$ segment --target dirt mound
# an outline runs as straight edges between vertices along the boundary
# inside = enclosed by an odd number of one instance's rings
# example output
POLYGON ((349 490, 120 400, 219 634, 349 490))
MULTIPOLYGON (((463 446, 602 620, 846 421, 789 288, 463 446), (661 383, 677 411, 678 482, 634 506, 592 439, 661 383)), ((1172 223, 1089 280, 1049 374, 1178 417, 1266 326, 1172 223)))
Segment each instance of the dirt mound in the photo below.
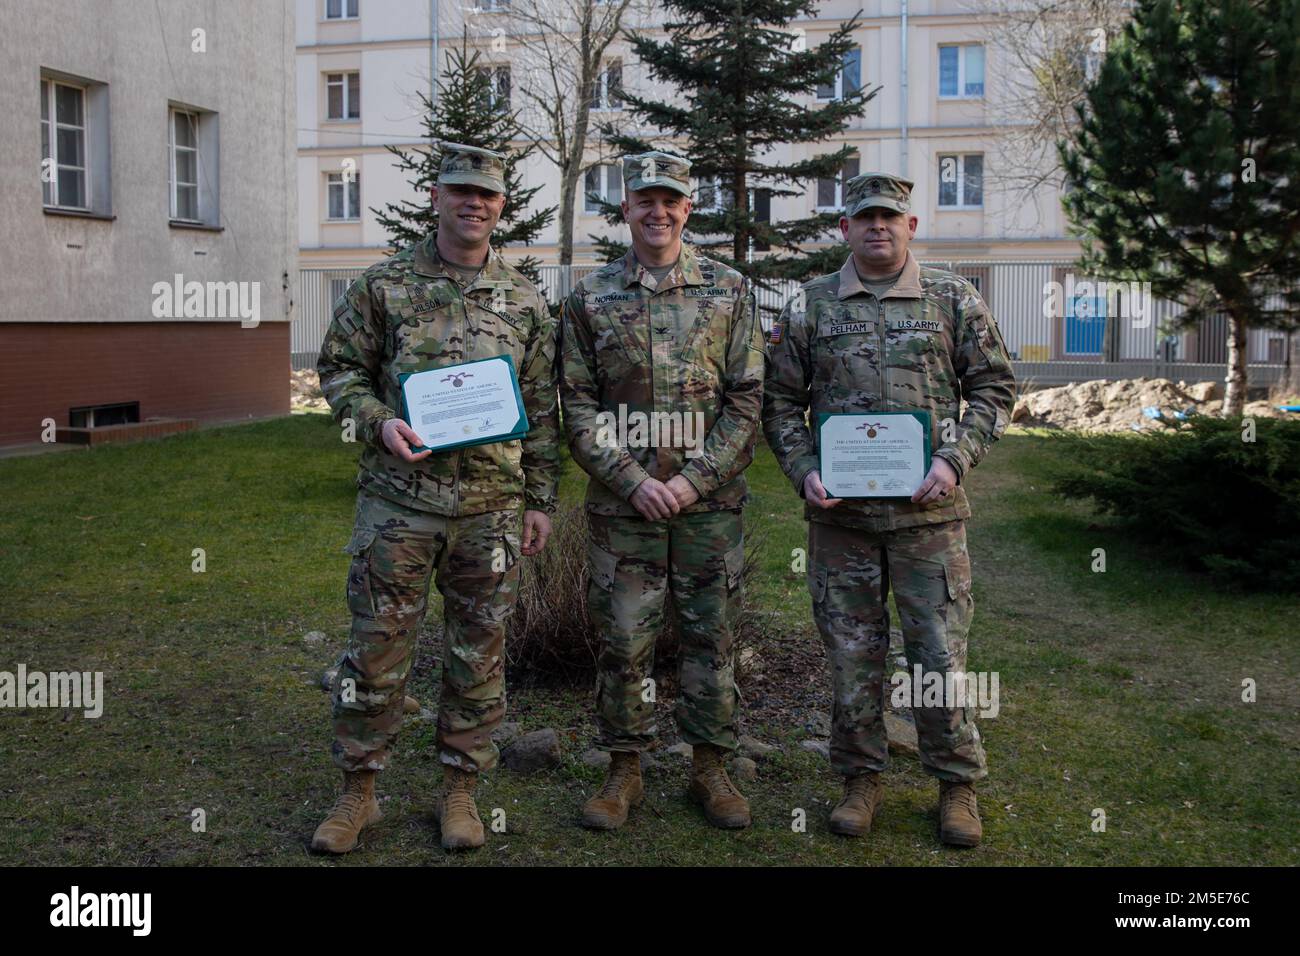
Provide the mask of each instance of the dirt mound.
POLYGON ((329 411, 328 406, 321 391, 317 372, 313 369, 291 371, 290 392, 291 410, 329 411))
MULTIPOLYGON (((1167 418, 1194 413, 1217 416, 1222 410, 1222 385, 1216 382, 1185 383, 1159 378, 1138 378, 1118 381, 1089 381, 1030 392, 1018 400, 1012 414, 1012 423, 1023 426, 1106 432, 1137 431, 1163 427, 1155 420, 1154 410, 1167 418)), ((1269 401, 1257 401, 1246 404, 1245 414, 1257 417, 1283 417, 1285 413, 1279 411, 1269 401)))

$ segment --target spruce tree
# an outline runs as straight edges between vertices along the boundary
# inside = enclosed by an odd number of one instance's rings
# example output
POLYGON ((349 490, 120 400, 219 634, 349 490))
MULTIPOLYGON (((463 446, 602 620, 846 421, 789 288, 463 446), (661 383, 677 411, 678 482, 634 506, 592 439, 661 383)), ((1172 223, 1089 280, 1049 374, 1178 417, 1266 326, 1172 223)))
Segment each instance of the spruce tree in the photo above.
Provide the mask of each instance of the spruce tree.
POLYGON ((1189 329, 1220 310, 1229 316, 1228 365, 1224 415, 1239 415, 1246 396, 1247 332, 1251 328, 1295 329, 1300 298, 1300 61, 1300 0, 1137 0, 1132 19, 1103 62, 1097 82, 1090 87, 1075 137, 1059 147, 1070 186, 1063 203, 1084 247, 1079 267, 1099 276, 1150 282, 1153 293, 1188 306, 1177 325, 1189 329))
MULTIPOLYGON (((841 244, 816 254, 802 250, 804 244, 837 235, 838 212, 780 221, 759 221, 750 202, 759 189, 774 199, 805 194, 807 185, 820 177, 835 178, 854 151, 850 145, 801 159, 779 160, 771 151, 825 141, 844 130, 878 90, 865 91, 845 66, 860 15, 843 22, 817 47, 808 48, 795 18, 818 16, 817 0, 664 0, 664 41, 642 34, 628 34, 634 52, 654 79, 666 82, 678 95, 667 100, 652 100, 624 90, 625 109, 643 127, 657 131, 656 143, 624 133, 608 123, 601 129, 606 141, 624 154, 656 148, 688 155, 698 182, 721 184, 720 210, 693 210, 686 227, 692 242, 759 282, 768 277, 800 278, 840 267, 846 252, 841 244), (819 86, 835 86, 845 72, 837 97, 818 104, 814 97, 819 86)), ((601 252, 612 258, 627 247, 594 237, 601 252)), ((602 204, 610 223, 623 222, 616 205, 602 204)))
MULTIPOLYGON (((512 144, 523 137, 515 112, 496 107, 493 102, 493 80, 487 71, 479 68, 480 53, 469 49, 467 36, 463 35, 460 47, 448 50, 446 63, 437 84, 438 96, 436 107, 424 93, 418 94, 422 107, 422 123, 427 144, 420 148, 390 145, 386 147, 397 159, 394 166, 410 174, 409 182, 418 196, 416 201, 403 200, 372 211, 387 232, 394 251, 422 240, 437 228, 439 214, 430 199, 430 188, 436 184, 440 159, 439 142, 446 141, 498 151, 505 155, 506 204, 491 240, 494 249, 512 243, 531 245, 555 216, 556 207, 532 212, 529 208, 532 198, 542 187, 523 188, 520 166, 534 148, 530 144, 519 148, 512 144)), ((515 266, 536 282, 539 260, 529 255, 515 266)))

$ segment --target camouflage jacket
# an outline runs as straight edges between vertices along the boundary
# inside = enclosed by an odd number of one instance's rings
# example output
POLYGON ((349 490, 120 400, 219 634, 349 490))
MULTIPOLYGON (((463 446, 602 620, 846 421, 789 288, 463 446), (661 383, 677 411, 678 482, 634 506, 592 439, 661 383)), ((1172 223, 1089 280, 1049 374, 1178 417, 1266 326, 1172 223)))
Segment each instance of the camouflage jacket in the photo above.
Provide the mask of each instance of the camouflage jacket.
POLYGON ((829 510, 805 506, 808 519, 878 531, 970 517, 970 507, 961 482, 1005 429, 1015 397, 1015 384, 1008 354, 994 320, 980 294, 968 280, 944 270, 920 267, 910 252, 897 283, 878 300, 863 288, 851 256, 839 272, 812 279, 788 302, 776 322, 768 348, 763 420, 764 434, 786 475, 801 495, 806 474, 819 467, 817 439, 809 424, 820 412, 930 412, 932 454, 945 458, 956 470, 959 484, 948 500, 922 505, 903 499, 849 499, 829 510))
POLYGON ((595 514, 637 515, 628 498, 648 476, 665 482, 680 472, 696 488, 701 498, 687 512, 741 508, 748 496, 742 472, 751 461, 759 428, 764 355, 754 296, 746 277, 684 245, 678 263, 659 285, 632 252, 584 277, 564 305, 561 322, 562 360, 560 390, 565 424, 574 458, 590 476, 586 507, 595 514), (638 418, 652 425, 637 432, 638 418))
POLYGON ((357 483, 359 488, 407 506, 451 517, 517 508, 522 501, 529 510, 554 511, 558 471, 557 408, 554 372, 555 323, 536 287, 492 249, 480 275, 464 290, 442 264, 432 235, 366 270, 338 300, 317 364, 322 389, 337 421, 353 420, 357 439, 364 443, 357 483), (531 430, 523 440, 471 446, 431 455, 417 463, 406 463, 382 446, 381 425, 400 410, 399 375, 504 354, 512 356, 531 430))

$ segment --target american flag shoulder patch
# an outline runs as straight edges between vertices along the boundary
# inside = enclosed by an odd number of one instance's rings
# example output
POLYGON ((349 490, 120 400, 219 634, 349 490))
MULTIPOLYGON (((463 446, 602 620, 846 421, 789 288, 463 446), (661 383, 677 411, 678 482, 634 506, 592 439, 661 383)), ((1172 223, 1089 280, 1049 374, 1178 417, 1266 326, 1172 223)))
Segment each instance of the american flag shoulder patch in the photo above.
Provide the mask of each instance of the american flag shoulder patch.
POLYGON ((782 333, 782 325, 778 322, 774 322, 770 333, 769 338, 771 344, 780 344, 782 333))

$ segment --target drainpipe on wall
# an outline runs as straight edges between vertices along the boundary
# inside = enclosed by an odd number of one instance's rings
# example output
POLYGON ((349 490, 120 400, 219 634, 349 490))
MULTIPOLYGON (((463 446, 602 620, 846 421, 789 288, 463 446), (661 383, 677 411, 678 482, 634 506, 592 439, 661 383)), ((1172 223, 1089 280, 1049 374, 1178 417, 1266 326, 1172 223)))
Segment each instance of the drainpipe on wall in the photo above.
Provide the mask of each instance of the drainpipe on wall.
POLYGON ((439 37, 438 30, 438 0, 429 0, 430 17, 429 28, 431 45, 430 54, 431 87, 430 92, 430 100, 436 107, 437 97, 437 50, 439 37))
POLYGON ((908 138, 908 0, 901 0, 901 16, 900 43, 901 47, 900 120, 901 139, 900 152, 900 169, 898 174, 905 178, 910 178, 908 174, 909 147, 908 138))

